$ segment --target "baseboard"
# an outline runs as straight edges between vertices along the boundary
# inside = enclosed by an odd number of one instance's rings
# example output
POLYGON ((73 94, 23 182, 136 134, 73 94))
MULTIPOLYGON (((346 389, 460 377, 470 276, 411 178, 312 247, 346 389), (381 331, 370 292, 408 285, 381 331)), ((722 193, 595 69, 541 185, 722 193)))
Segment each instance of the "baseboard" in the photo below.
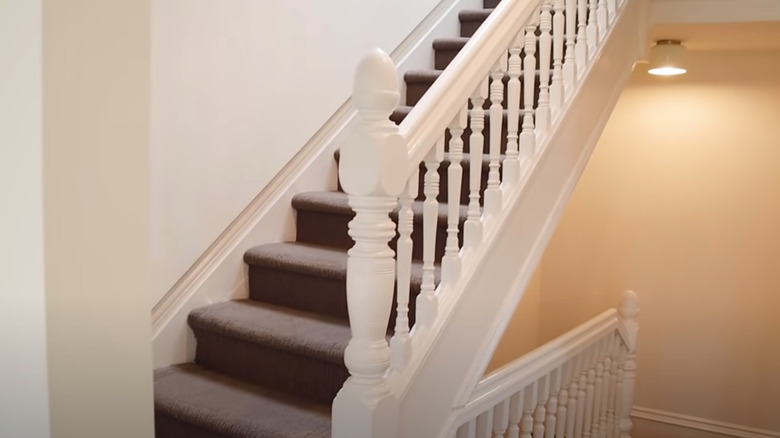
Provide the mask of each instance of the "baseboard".
POLYGON ((780 438, 780 432, 771 431, 702 418, 649 408, 635 406, 632 411, 632 417, 638 419, 707 432, 715 433, 731 437, 746 438, 780 438))
MULTIPOLYGON (((349 98, 340 108, 236 218, 152 309, 154 368, 192 360, 194 356, 194 340, 186 324, 187 316, 192 309, 213 303, 247 296, 246 271, 243 261, 243 254, 250 247, 259 244, 295 240, 295 219, 290 202, 295 194, 303 191, 336 190, 335 162, 330 158, 350 128, 356 116, 349 98)), ((462 9, 479 7, 481 0, 441 0, 390 55, 400 71, 431 67, 433 61, 432 42, 435 38, 455 35, 459 29, 458 12, 462 9)), ((403 93, 403 79, 399 74, 399 84, 403 93)))

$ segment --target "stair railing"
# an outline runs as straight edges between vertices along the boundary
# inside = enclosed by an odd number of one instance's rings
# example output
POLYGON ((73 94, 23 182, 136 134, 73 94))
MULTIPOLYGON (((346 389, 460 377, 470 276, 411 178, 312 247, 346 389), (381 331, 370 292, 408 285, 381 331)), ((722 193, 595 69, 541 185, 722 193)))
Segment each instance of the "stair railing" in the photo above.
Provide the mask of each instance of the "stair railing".
POLYGON ((355 243, 348 253, 347 298, 352 337, 345 351, 345 363, 351 375, 333 402, 333 437, 394 437, 400 399, 414 369, 434 342, 436 330, 463 291, 457 286, 470 276, 487 239, 493 239, 506 209, 517 199, 557 124, 561 120, 619 16, 624 0, 503 0, 398 127, 388 119, 400 99, 396 69, 389 57, 377 48, 362 60, 355 75, 353 99, 360 122, 342 147, 338 176, 356 217, 349 223, 349 234, 355 243), (422 282, 416 302, 416 323, 410 331, 409 314, 413 219, 412 203, 417 194, 420 163, 424 163, 423 188, 424 199, 423 214, 422 282), (450 138, 446 147, 450 164, 447 172, 448 200, 446 236, 441 267, 441 282, 436 285, 436 231, 438 219, 439 167, 444 158, 446 131, 450 138), (463 174, 463 132, 471 128, 468 216, 460 233, 460 197, 463 174), (395 331, 389 345, 386 338, 396 282, 397 290, 395 331), (397 255, 387 246, 397 233, 389 214, 399 207, 397 255), (487 186, 482 200, 480 190, 484 149, 489 159, 487 186), (484 145, 485 111, 482 107, 489 98, 489 145, 484 145), (501 142, 505 110, 507 147, 502 159, 501 142), (505 103, 503 78, 507 78, 505 103))
POLYGON ((638 313, 637 296, 633 291, 626 291, 623 296, 619 310, 611 309, 505 366, 480 381, 465 405, 454 412, 443 436, 459 438, 504 436, 508 432, 508 436, 559 437, 600 437, 629 438, 632 425, 630 418, 634 388, 636 343, 638 330, 636 319, 638 313))

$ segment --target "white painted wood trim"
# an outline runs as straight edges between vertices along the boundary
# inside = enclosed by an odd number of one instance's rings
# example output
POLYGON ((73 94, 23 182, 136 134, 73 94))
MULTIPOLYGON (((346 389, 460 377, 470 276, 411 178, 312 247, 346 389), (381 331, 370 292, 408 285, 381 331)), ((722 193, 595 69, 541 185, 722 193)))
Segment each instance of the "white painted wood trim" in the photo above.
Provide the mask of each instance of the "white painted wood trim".
MULTIPOLYGON (((295 224, 293 210, 290 203, 295 194, 303 191, 336 190, 336 168, 332 155, 350 128, 356 113, 349 98, 333 115, 218 237, 152 309, 152 330, 155 368, 191 360, 194 355, 194 340, 186 324, 187 315, 192 309, 213 303, 248 296, 246 267, 243 262, 243 254, 250 247, 258 244, 295 240, 295 224)), ((481 0, 442 0, 392 53, 391 58, 401 70, 431 67, 433 58, 432 41, 436 38, 455 35, 459 28, 458 14, 461 9, 481 7, 481 0)), ((398 77, 402 92, 405 87, 402 77, 398 77)))
POLYGON ((780 3, 776 0, 677 0, 673 1, 665 0, 657 0, 652 2, 650 9, 650 24, 702 23, 756 22, 763 21, 780 21, 780 3))
POLYGON ((716 433, 731 437, 746 438, 780 438, 780 432, 761 429, 713 420, 649 408, 634 406, 631 416, 634 418, 697 430, 716 433))

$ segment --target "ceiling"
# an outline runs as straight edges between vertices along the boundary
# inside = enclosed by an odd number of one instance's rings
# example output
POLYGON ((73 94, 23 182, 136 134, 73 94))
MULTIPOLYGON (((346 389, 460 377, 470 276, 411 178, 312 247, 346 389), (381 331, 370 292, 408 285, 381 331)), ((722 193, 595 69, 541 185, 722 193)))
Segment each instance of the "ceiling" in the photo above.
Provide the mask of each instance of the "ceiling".
POLYGON ((661 24, 652 26, 648 32, 648 44, 652 45, 654 41, 662 39, 674 39, 681 40, 684 46, 690 50, 747 50, 780 49, 780 20, 771 22, 731 23, 715 23, 661 24))

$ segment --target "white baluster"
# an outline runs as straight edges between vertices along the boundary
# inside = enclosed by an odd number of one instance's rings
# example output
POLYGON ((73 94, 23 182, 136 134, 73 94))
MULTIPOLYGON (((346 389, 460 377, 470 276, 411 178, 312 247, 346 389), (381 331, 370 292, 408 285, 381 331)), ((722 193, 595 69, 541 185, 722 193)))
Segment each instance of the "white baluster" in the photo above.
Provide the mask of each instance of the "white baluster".
POLYGON ((523 79, 524 93, 523 119, 522 128, 519 141, 521 168, 525 171, 534 155, 535 151, 534 116, 534 101, 536 73, 535 67, 536 63, 535 53, 536 49, 535 23, 531 23, 525 27, 524 50, 525 55, 523 65, 524 75, 523 79))
POLYGON ((567 404, 567 423, 565 437, 568 438, 573 438, 575 435, 575 430, 578 408, 579 382, 579 377, 581 370, 581 356, 577 356, 572 362, 571 379, 568 403, 567 404))
POLYGON ((459 427, 456 433, 456 438, 476 438, 476 424, 477 420, 473 419, 459 427))
POLYGON ((573 91, 575 80, 577 76, 577 64, 578 60, 575 57, 576 46, 577 18, 577 0, 565 0, 566 16, 566 48, 564 57, 563 72, 565 88, 567 97, 573 91))
POLYGON ((533 434, 534 438, 544 438, 545 434, 545 425, 547 412, 546 407, 547 400, 549 396, 549 376, 544 376, 537 382, 538 394, 537 406, 534 415, 534 423, 533 434))
POLYGON ((600 437, 606 438, 608 431, 608 416, 612 401, 612 387, 611 389, 612 376, 611 372, 612 366, 612 354, 614 347, 615 338, 613 333, 606 341, 606 349, 604 361, 604 371, 601 410, 599 432, 600 430, 600 437))
POLYGON ((504 438, 504 437, 509 425, 509 418, 510 400, 504 400, 493 408, 493 433, 492 438, 504 438))
POLYGON ((534 427, 534 421, 533 416, 536 403, 536 383, 534 383, 525 388, 523 406, 523 415, 520 424, 520 438, 532 438, 532 434, 534 427))
POLYGON ((550 71, 552 18, 551 14, 552 4, 552 0, 543 0, 541 7, 540 21, 539 54, 538 54, 540 66, 539 97, 536 114, 536 131, 538 138, 544 137, 548 130, 550 122, 550 93, 549 89, 550 81, 550 71))
POLYGON ((444 154, 444 135, 427 155, 424 162, 426 170, 424 178, 424 185, 423 190, 425 198, 423 209, 423 258, 422 281, 420 293, 417 298, 416 315, 416 324, 423 326, 429 326, 435 320, 438 309, 438 298, 435 292, 435 263, 436 238, 438 222, 438 214, 439 208, 437 199, 439 192, 439 182, 440 178, 438 170, 444 154))
POLYGON ((615 396, 616 398, 615 406, 616 414, 616 418, 614 426, 613 435, 615 438, 619 438, 621 434, 621 420, 624 392, 623 388, 624 386, 625 368, 626 348, 621 342, 619 351, 618 352, 618 365, 615 396))
POLYGON ((476 438, 492 438, 493 411, 494 410, 490 409, 489 410, 481 414, 477 417, 476 432, 476 438))
POLYGON ((616 0, 607 0, 607 8, 609 21, 611 24, 614 20, 616 16, 617 7, 616 0))
POLYGON ((509 426, 507 432, 507 438, 519 438, 520 434, 520 422, 523 416, 523 408, 524 394, 522 390, 521 391, 511 396, 509 402, 509 426))
POLYGON ((463 141, 462 136, 467 123, 467 108, 464 106, 449 126, 451 137, 448 152, 450 162, 447 175, 448 191, 448 207, 447 211, 448 215, 447 237, 444 256, 442 262, 442 282, 450 284, 458 280, 460 272, 459 241, 458 236, 459 232, 461 187, 463 173, 461 163, 463 156, 463 141))
POLYGON ((577 33, 575 49, 577 75, 581 77, 585 70, 588 58, 587 55, 588 51, 587 30, 588 0, 577 0, 577 33))
POLYGON ((619 418, 620 438, 630 438, 630 432, 632 428, 632 422, 630 418, 631 410, 633 405, 635 372, 636 368, 636 349, 638 329, 638 325, 636 318, 639 312, 637 295, 632 291, 628 291, 624 293, 620 309, 620 315, 623 321, 628 337, 627 347, 623 367, 623 378, 622 393, 619 418))
POLYGON ((599 436, 599 429, 601 421, 601 411, 603 392, 604 361, 605 350, 603 342, 599 342, 596 347, 598 358, 595 368, 594 395, 592 424, 591 427, 591 436, 598 438, 599 436))
POLYGON ((553 29, 553 66, 552 83, 550 87, 550 104, 551 110, 554 114, 553 119, 558 116, 562 107, 564 94, 563 87, 564 86, 563 69, 564 31, 565 21, 564 12, 565 0, 555 0, 554 4, 553 29))
POLYGON ((395 265, 394 254, 387 244, 395 235, 395 227, 388 215, 395 207, 409 175, 397 169, 409 169, 407 146, 389 117, 399 98, 397 75, 391 58, 377 48, 360 62, 355 76, 353 100, 358 112, 359 124, 342 148, 339 170, 340 181, 355 215, 349 223, 349 234, 356 244, 348 251, 346 288, 350 327, 352 336, 344 353, 344 363, 351 374, 333 402, 333 435, 346 438, 369 437, 375 438, 396 436, 395 429, 398 413, 397 401, 391 394, 385 376, 390 364, 391 354, 386 338, 387 324, 390 315, 395 279, 395 265))
POLYGON ((598 39, 597 12, 597 0, 589 0, 589 5, 588 18, 586 30, 587 48, 587 54, 589 60, 595 55, 598 39))
POLYGON ((558 410, 558 396, 561 384, 561 368, 558 368, 550 374, 550 396, 547 403, 546 410, 547 413, 545 423, 545 438, 555 438, 558 410))
POLYGON ((470 129, 471 133, 469 141, 470 146, 469 187, 469 198, 467 219, 464 225, 464 248, 473 249, 480 243, 482 236, 482 229, 480 199, 480 191, 482 180, 484 144, 484 137, 483 133, 485 117, 483 106, 488 94, 488 78, 484 79, 473 93, 470 99, 472 104, 470 129))
POLYGON ((392 355, 392 366, 399 370, 405 366, 409 359, 411 353, 410 332, 408 313, 413 243, 411 236, 413 229, 414 214, 411 207, 419 189, 419 174, 417 170, 407 181, 406 187, 399 198, 398 229, 398 235, 396 261, 397 279, 396 283, 397 295, 397 306, 395 331, 390 344, 392 355))
POLYGON ((583 436, 584 420, 587 401, 587 375, 589 363, 589 358, 587 352, 582 356, 581 371, 578 378, 577 408, 575 424, 574 438, 580 438, 583 436))
POLYGON ((571 381, 573 362, 569 361, 564 367, 562 374, 562 386, 558 396, 558 411, 555 437, 562 438, 566 436, 566 430, 568 425, 569 405, 569 390, 571 381))
POLYGON ((607 415, 607 424, 606 429, 608 438, 615 438, 615 419, 617 396, 618 362, 619 356, 620 342, 619 335, 614 335, 610 355, 611 353, 611 374, 607 415))
POLYGON ((501 210, 502 202, 500 187, 501 180, 500 171, 501 148, 503 119, 503 94, 504 88, 502 79, 507 68, 507 53, 503 52, 496 63, 493 67, 490 74, 491 78, 490 93, 491 106, 490 107, 490 144, 489 149, 490 161, 487 185, 484 197, 484 208, 486 215, 495 216, 501 210))
POLYGON ((606 0, 598 0, 597 9, 597 16, 598 38, 600 42, 605 38, 607 33, 608 15, 606 0))
POLYGON ((591 360, 589 363, 587 374, 586 389, 586 400, 584 416, 583 431, 583 438, 591 438, 594 406, 595 400, 595 380, 596 376, 595 367, 596 354, 591 347, 591 360))
POLYGON ((507 70, 509 78, 507 86, 507 141, 506 156, 504 160, 503 172, 503 182, 506 186, 511 187, 518 182, 520 170, 519 149, 518 139, 519 135, 520 103, 521 82, 519 78, 522 73, 522 60, 520 56, 522 49, 524 37, 524 31, 520 31, 513 40, 509 49, 508 69, 507 70))

